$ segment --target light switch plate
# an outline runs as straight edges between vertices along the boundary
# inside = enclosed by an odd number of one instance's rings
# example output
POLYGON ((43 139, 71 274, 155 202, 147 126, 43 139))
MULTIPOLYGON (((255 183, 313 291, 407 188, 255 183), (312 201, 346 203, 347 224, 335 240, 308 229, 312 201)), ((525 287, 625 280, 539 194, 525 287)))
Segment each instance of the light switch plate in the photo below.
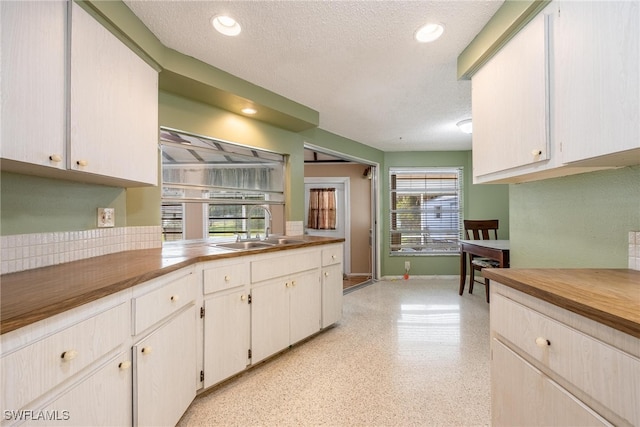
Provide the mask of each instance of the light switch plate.
POLYGON ((98 208, 97 221, 97 225, 99 228, 110 227, 114 227, 115 223, 115 208, 98 208))

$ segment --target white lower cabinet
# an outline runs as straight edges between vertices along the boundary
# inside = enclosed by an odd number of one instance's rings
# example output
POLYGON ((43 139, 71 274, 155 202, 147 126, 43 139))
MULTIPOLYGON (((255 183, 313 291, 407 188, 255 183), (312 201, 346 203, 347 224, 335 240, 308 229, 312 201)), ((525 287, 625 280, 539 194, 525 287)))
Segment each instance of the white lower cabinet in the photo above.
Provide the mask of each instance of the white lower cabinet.
POLYGON ((256 363, 319 331, 320 329, 321 295, 319 276, 317 269, 311 271, 276 279, 253 287, 252 292, 251 331, 252 364, 256 363))
POLYGON ((126 426, 132 424, 131 349, 124 352, 111 359, 94 373, 74 386, 51 403, 36 412, 36 416, 47 418, 47 420, 37 419, 31 420, 22 425, 33 426, 51 425, 84 427, 89 426, 126 426))
POLYGON ((491 347, 492 417, 493 425, 564 425, 568 426, 607 425, 640 425, 640 368, 640 340, 634 337, 495 282, 491 285, 491 347))
POLYGON ((552 380, 515 353, 498 340, 493 340, 492 345, 492 426, 612 426, 608 422, 552 380))
POLYGON ((322 288, 322 328, 326 328, 340 320, 342 316, 343 298, 343 278, 342 257, 343 249, 342 244, 337 245, 332 245, 322 250, 322 268, 321 272, 322 288))
POLYGON ((134 379, 133 383, 134 393, 134 426, 174 426, 195 397, 198 384, 196 372, 196 314, 194 305, 190 305, 187 309, 181 312, 133 347, 134 361, 134 379))
POLYGON ((205 298, 204 305, 205 309, 204 326, 205 339, 204 344, 204 387, 206 388, 216 384, 244 370, 249 363, 250 335, 250 316, 249 293, 245 286, 225 291, 220 291, 209 297, 205 298))

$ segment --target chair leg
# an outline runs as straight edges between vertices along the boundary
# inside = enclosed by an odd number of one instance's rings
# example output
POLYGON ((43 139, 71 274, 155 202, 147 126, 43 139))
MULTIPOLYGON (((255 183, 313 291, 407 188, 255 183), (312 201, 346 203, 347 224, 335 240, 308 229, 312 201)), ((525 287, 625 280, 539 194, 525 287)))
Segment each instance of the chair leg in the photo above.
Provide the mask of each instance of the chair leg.
POLYGON ((470 279, 469 294, 472 294, 474 284, 475 276, 475 270, 472 264, 470 267, 470 279))
POLYGON ((489 285, 490 280, 486 278, 484 279, 485 283, 486 295, 486 300, 488 304, 490 301, 490 287, 489 289, 490 283, 489 285))

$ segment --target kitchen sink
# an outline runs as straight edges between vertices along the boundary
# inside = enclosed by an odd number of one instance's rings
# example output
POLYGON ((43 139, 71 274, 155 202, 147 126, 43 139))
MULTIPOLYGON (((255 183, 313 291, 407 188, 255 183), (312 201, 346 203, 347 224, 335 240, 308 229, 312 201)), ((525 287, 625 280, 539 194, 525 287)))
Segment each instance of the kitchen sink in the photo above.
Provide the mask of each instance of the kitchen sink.
POLYGON ((241 241, 239 242, 227 243, 215 244, 214 246, 223 248, 241 250, 259 249, 262 248, 272 247, 276 244, 263 241, 241 241))
POLYGON ((304 243, 304 240, 294 239, 280 237, 278 238, 268 238, 265 242, 275 245, 295 244, 300 243, 304 243))

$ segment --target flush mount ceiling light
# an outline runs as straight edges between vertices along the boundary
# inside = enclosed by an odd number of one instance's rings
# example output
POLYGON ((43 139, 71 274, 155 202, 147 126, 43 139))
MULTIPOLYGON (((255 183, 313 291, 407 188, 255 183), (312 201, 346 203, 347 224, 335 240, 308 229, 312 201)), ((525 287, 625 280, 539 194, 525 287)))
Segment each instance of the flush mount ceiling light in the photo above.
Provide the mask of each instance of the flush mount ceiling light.
POLYGON ((436 40, 443 34, 444 30, 444 26, 441 24, 435 24, 427 24, 418 29, 415 33, 415 39, 419 42, 424 43, 431 42, 436 40))
POLYGON ((456 124, 461 131, 467 134, 471 134, 472 132, 472 119, 466 119, 461 121, 456 124))
POLYGON ((231 36, 236 36, 241 33, 241 28, 237 21, 229 16, 223 15, 214 16, 211 20, 213 27, 219 32, 224 35, 231 36))
POLYGON ((249 107, 247 107, 240 110, 245 114, 252 115, 257 113, 257 110, 253 108, 249 107))

